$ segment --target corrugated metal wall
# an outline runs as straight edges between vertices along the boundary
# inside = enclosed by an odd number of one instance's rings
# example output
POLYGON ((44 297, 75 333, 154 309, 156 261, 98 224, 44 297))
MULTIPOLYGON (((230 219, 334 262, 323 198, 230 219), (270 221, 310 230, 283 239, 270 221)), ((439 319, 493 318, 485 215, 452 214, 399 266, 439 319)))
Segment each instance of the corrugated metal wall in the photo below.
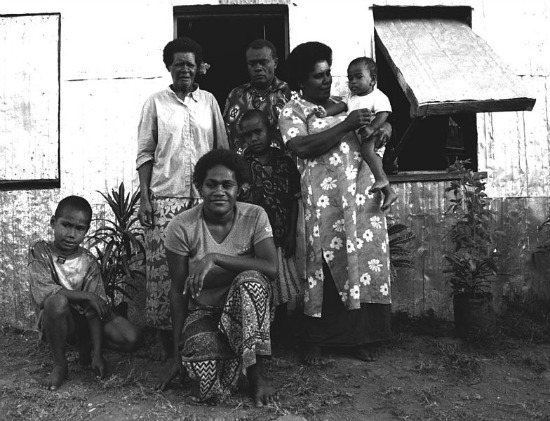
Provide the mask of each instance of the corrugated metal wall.
MULTIPOLYGON (((392 291, 393 311, 402 310, 415 315, 432 308, 439 316, 452 318, 452 302, 447 276, 443 271, 445 267, 443 255, 451 251, 453 247, 447 236, 452 220, 452 216, 444 216, 444 212, 451 204, 444 191, 449 182, 423 182, 421 183, 400 183, 395 186, 399 194, 399 200, 392 208, 390 217, 409 226, 416 236, 411 246, 412 256, 415 263, 415 269, 400 269, 392 291)), ((495 212, 496 249, 499 254, 498 263, 501 274, 493 286, 496 308, 499 309, 505 297, 515 298, 519 297, 524 300, 541 299, 550 299, 550 283, 548 279, 550 264, 550 256, 540 255, 533 260, 533 253, 539 245, 549 241, 550 232, 538 232, 537 228, 548 213, 550 203, 547 197, 540 198, 492 198, 491 207, 495 212)))

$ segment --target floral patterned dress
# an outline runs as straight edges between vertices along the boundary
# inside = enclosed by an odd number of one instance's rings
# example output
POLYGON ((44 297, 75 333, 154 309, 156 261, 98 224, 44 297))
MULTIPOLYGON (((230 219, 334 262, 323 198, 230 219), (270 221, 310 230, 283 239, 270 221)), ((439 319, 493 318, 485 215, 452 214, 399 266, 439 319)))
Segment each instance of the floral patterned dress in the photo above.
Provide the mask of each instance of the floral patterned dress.
MULTIPOLYGON (((349 132, 328 152, 314 159, 300 160, 301 186, 305 217, 307 248, 307 280, 304 309, 306 315, 321 318, 323 302, 323 259, 327 264, 341 300, 347 310, 359 309, 362 303, 387 304, 391 303, 388 236, 385 217, 380 208, 381 198, 379 193, 373 195, 368 192, 374 181, 371 171, 360 155, 360 146, 354 132, 349 132)), ((341 122, 346 118, 346 114, 318 119, 313 113, 315 105, 300 98, 292 100, 284 107, 279 119, 280 130, 285 143, 298 136, 304 136, 322 132, 341 122)))

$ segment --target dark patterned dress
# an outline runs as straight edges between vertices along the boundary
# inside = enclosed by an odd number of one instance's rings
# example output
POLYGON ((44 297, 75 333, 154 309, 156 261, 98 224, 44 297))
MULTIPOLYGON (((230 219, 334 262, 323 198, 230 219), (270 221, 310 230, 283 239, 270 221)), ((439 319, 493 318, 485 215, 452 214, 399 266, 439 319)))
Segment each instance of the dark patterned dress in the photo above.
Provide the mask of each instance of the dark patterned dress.
POLYGON ((261 163, 253 154, 249 148, 244 151, 244 157, 250 168, 252 183, 241 191, 239 200, 261 206, 266 212, 273 230, 274 241, 278 251, 279 269, 278 282, 274 283, 273 302, 275 306, 288 302, 302 292, 304 280, 299 275, 296 267, 295 256, 285 259, 283 246, 288 233, 293 202, 298 201, 301 195, 300 184, 300 175, 293 160, 280 149, 271 147, 269 153, 269 159, 265 164, 261 163))

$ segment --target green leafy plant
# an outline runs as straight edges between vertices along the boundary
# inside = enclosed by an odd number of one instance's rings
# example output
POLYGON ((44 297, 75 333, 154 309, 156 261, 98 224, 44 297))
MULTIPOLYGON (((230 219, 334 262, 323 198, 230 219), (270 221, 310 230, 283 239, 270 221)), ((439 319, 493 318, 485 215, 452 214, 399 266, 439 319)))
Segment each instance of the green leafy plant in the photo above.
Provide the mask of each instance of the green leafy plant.
POLYGON ((410 242, 415 238, 415 236, 408 226, 399 223, 395 223, 388 226, 389 247, 390 261, 390 267, 392 280, 395 280, 397 276, 397 268, 413 268, 412 254, 409 247, 410 242))
POLYGON ((443 272, 452 274, 450 280, 453 295, 464 294, 475 297, 490 294, 490 284, 498 272, 494 243, 495 237, 493 213, 489 206, 489 200, 485 191, 485 185, 480 176, 465 166, 469 162, 457 160, 454 164, 449 167, 448 172, 456 174, 458 178, 452 181, 445 191, 452 194, 451 204, 445 213, 454 215, 456 219, 449 232, 450 237, 454 245, 454 251, 444 256, 450 266, 443 272))
POLYGON ((100 225, 92 234, 89 239, 89 247, 95 252, 99 265, 109 303, 113 308, 116 303, 117 296, 121 295, 124 298, 133 299, 127 290, 138 291, 134 284, 137 278, 144 276, 145 254, 143 230, 139 224, 137 216, 140 194, 139 190, 131 194, 125 190, 123 181, 117 189, 113 189, 107 194, 99 192, 105 199, 114 217, 114 220, 107 217, 95 219, 100 225))

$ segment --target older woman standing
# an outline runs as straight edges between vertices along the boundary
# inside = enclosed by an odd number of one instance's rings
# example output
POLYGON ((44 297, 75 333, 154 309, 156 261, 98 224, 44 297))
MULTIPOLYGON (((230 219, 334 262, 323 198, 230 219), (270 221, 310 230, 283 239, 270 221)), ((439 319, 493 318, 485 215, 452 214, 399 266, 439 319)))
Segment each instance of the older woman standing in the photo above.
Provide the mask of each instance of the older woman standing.
MULTIPOLYGON (((299 97, 286 104, 279 118, 280 130, 287 147, 299 157, 307 239, 307 283, 305 297, 305 321, 306 363, 322 363, 321 346, 352 346, 358 357, 364 360, 372 359, 371 344, 390 338, 390 282, 388 241, 385 217, 380 208, 381 196, 368 193, 375 179, 361 157, 359 143, 353 131, 369 122, 370 111, 356 110, 347 115, 319 118, 314 113, 317 106, 327 107, 333 101, 330 95, 332 80, 331 74, 332 50, 323 43, 309 42, 297 46, 288 57, 287 65, 290 88, 300 92, 299 97)), ((392 128, 386 125, 376 135, 380 138, 388 138, 392 128)))
POLYGON ((138 150, 136 163, 140 181, 141 197, 138 217, 145 230, 147 260, 146 275, 146 323, 159 331, 160 358, 165 360, 170 349, 168 343, 170 336, 169 297, 170 282, 164 244, 165 228, 174 216, 197 204, 200 197, 192 182, 192 175, 195 164, 202 155, 215 148, 229 148, 223 120, 218 104, 211 93, 201 90, 195 82, 195 76, 201 67, 203 55, 201 46, 191 39, 184 37, 169 41, 163 51, 163 61, 171 75, 173 83, 167 88, 150 96, 143 106, 138 131, 138 150))
POLYGON ((272 401, 273 389, 267 382, 263 372, 263 360, 271 354, 270 329, 271 311, 270 307, 271 283, 277 275, 277 254, 267 214, 261 207, 235 201, 243 182, 248 181, 248 167, 243 158, 233 151, 215 150, 204 155, 196 165, 193 180, 202 195, 203 203, 175 217, 167 228, 166 243, 168 263, 172 281, 170 295, 173 325, 174 353, 182 358, 175 358, 160 386, 161 391, 182 369, 182 362, 190 377, 199 383, 198 400, 203 401, 224 398, 235 385, 241 368, 248 378, 254 402, 258 407, 272 401))

